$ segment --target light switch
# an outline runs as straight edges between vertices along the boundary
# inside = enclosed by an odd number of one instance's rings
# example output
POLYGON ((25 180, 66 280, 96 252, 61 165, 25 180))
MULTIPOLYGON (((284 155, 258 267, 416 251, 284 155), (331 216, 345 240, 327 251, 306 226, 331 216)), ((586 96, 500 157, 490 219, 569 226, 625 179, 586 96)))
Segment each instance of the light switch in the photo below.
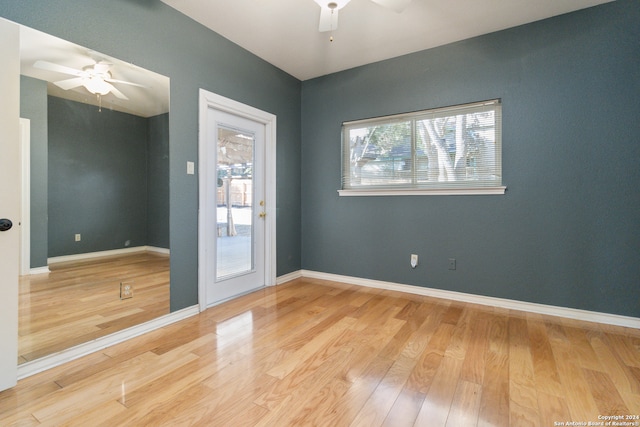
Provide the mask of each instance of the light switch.
POLYGON ((187 174, 192 175, 195 173, 195 166, 194 162, 188 161, 187 162, 187 174))

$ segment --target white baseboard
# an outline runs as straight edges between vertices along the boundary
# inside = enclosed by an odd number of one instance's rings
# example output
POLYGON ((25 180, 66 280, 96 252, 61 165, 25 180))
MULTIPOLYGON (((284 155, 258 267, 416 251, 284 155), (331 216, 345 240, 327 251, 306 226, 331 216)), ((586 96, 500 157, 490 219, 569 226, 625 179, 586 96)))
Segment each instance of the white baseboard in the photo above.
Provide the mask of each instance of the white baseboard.
POLYGON ((45 266, 41 267, 31 268, 29 271, 29 275, 45 274, 50 273, 48 266, 45 266))
POLYGON ((73 262, 87 260, 97 258, 121 255, 130 254, 141 252, 154 252, 166 254, 170 253, 168 249, 149 246, 140 246, 136 247, 133 247, 110 250, 63 256, 48 258, 48 265, 59 263, 68 262, 73 262))
POLYGON ((144 323, 94 340, 33 361, 24 363, 18 366, 18 380, 19 380, 84 356, 141 335, 198 314, 200 308, 196 305, 180 310, 176 311, 144 323))
POLYGON ((169 255, 170 255, 170 249, 160 247, 150 246, 145 246, 145 250, 149 252, 152 252, 160 254, 169 255))
MULTIPOLYGON (((299 277, 306 277, 334 281, 373 288, 397 291, 438 298, 465 302, 482 305, 561 317, 578 320, 626 327, 640 329, 640 318, 570 308, 492 297, 464 293, 382 281, 319 272, 307 270, 299 270, 299 277)), ((290 273, 287 277, 295 273, 290 273)))
POLYGON ((284 275, 282 276, 278 276, 276 279, 276 285, 280 285, 293 280, 303 277, 302 274, 302 270, 298 270, 284 275))

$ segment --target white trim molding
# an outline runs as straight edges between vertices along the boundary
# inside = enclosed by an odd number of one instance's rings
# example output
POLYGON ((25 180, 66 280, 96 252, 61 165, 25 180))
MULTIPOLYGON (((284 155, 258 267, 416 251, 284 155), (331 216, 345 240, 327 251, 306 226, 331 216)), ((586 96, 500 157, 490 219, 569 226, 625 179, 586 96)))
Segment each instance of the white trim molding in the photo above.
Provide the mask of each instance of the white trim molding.
POLYGON ((22 379, 98 351, 171 324, 195 315, 199 314, 199 307, 196 305, 180 310, 176 311, 144 323, 76 346, 48 356, 43 357, 33 361, 24 363, 18 366, 18 380, 22 379))
POLYGON ((279 285, 283 284, 296 279, 301 278, 303 277, 302 272, 302 270, 298 270, 284 275, 282 276, 278 276, 276 280, 276 284, 279 285))
POLYGON ((50 273, 50 270, 48 266, 45 266, 41 267, 31 268, 29 271, 29 275, 47 274, 50 273))
POLYGON ((497 186, 494 187, 460 188, 444 188, 432 189, 424 188, 391 190, 393 189, 350 189, 338 190, 339 196, 424 196, 447 195, 504 195, 507 189, 507 186, 497 186))
MULTIPOLYGON (((300 277, 320 279, 373 288, 396 291, 444 299, 502 308, 579 320, 611 325, 640 329, 640 318, 555 306, 494 297, 484 296, 417 286, 339 275, 306 270, 300 270, 300 277)), ((289 273, 286 277, 294 275, 289 273)))
POLYGON ((20 139, 21 143, 20 148, 21 186, 21 205, 20 228, 20 275, 25 275, 30 274, 30 254, 31 246, 30 242, 31 230, 31 214, 30 194, 31 182, 30 175, 31 171, 30 148, 30 119, 20 118, 20 139))
POLYGON ((151 246, 146 246, 144 247, 147 252, 151 252, 159 254, 168 255, 170 255, 170 249, 166 248, 151 246))
POLYGON ((140 246, 136 247, 131 247, 119 249, 93 252, 48 258, 48 265, 66 262, 74 262, 92 259, 136 253, 143 252, 151 252, 169 255, 171 251, 168 249, 149 246, 140 246))

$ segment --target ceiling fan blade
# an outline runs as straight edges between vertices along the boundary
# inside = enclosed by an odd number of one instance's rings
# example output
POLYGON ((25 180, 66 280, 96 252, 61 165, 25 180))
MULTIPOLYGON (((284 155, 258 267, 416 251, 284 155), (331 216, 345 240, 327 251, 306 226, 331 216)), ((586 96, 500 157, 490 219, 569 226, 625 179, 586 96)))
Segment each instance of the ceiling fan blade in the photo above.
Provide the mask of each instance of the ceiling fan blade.
POLYGON ((51 71, 77 76, 80 77, 85 73, 83 71, 64 66, 46 61, 39 60, 34 63, 33 67, 41 69, 51 71))
POLYGON ((124 84, 128 85, 133 86, 144 88, 148 88, 149 87, 141 84, 121 80, 113 79, 108 78, 110 79, 103 79, 107 82, 112 83, 124 84))
POLYGON ((382 6, 393 10, 399 13, 403 11, 411 2, 411 0, 371 0, 374 2, 382 6))
POLYGON ((337 30, 338 24, 338 9, 331 9, 327 7, 321 7, 321 12, 319 24, 319 31, 322 32, 337 30))
POLYGON ((110 92, 114 94, 117 98, 125 100, 129 100, 130 99, 112 85, 108 83, 104 83, 110 86, 111 86, 110 91, 110 92))
POLYGON ((77 77, 69 79, 55 82, 54 83, 54 84, 64 90, 69 90, 83 85, 84 81, 85 80, 81 77, 77 77))

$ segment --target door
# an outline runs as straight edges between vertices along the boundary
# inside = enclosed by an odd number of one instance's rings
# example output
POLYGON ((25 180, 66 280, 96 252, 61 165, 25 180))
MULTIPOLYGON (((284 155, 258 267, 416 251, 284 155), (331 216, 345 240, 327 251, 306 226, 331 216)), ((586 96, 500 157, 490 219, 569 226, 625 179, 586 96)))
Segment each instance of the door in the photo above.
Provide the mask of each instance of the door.
POLYGON ((4 58, 0 71, 0 92, 2 100, 0 106, 0 231, 0 250, 0 342, 2 346, 0 353, 0 391, 15 386, 17 380, 18 328, 18 296, 19 242, 20 195, 19 138, 19 89, 20 85, 19 40, 19 27, 15 24, 0 19, 0 57, 4 58), (9 221, 13 223, 9 229, 9 221))
POLYGON ((270 124, 262 117, 253 115, 251 107, 243 106, 225 98, 217 97, 225 101, 222 105, 206 103, 201 112, 200 161, 199 179, 200 185, 200 202, 199 234, 201 244, 199 258, 200 279, 201 309, 274 283, 270 276, 272 259, 267 256, 269 244, 268 231, 273 223, 268 207, 273 201, 268 195, 267 156, 270 124), (239 108, 228 108, 230 103, 239 108))
POLYGON ((265 205, 264 196, 264 125, 248 119, 210 108, 209 112, 214 128, 209 143, 217 147, 209 151, 207 164, 211 165, 215 164, 215 183, 210 181, 208 186, 209 196, 216 199, 216 212, 208 219, 216 222, 215 234, 211 236, 212 256, 210 262, 212 272, 207 291, 208 305, 219 302, 264 286, 264 254, 265 214, 262 209, 265 205))

